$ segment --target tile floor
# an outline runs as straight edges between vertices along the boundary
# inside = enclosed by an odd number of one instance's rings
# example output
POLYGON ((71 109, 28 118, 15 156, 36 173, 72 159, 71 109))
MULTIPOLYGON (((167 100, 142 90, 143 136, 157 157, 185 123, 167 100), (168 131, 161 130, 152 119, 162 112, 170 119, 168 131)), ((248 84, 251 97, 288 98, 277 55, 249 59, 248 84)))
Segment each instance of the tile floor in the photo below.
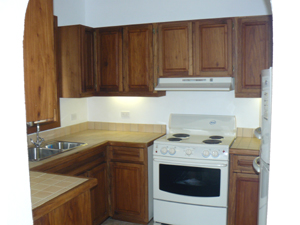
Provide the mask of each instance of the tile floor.
MULTIPOLYGON (((126 222, 115 220, 111 218, 108 219, 101 224, 102 225, 139 225, 141 224, 134 223, 126 222)), ((152 219, 148 224, 149 225, 154 225, 154 223, 152 219)))

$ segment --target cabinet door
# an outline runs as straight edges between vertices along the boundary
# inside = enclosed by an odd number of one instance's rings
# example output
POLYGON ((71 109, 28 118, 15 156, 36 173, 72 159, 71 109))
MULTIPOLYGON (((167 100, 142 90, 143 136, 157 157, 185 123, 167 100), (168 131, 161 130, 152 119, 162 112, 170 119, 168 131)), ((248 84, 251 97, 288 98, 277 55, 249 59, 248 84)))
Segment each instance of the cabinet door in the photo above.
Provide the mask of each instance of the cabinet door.
POLYGON ((112 218, 119 219, 128 221, 143 222, 148 222, 146 216, 146 186, 144 172, 144 165, 130 163, 112 162, 110 163, 111 171, 111 182, 112 188, 111 192, 112 196, 112 218))
POLYGON ((195 75, 200 76, 231 76, 233 68, 232 63, 232 19, 214 19, 212 20, 204 20, 196 21, 194 27, 195 36, 193 44, 195 53, 195 59, 194 63, 195 71, 195 75))
POLYGON ((59 27, 59 64, 60 66, 59 71, 62 93, 62 97, 67 98, 75 98, 87 96, 92 96, 94 89, 94 56, 93 31, 91 28, 85 27, 81 25, 73 25, 69 26, 59 27))
POLYGON ((252 225, 256 225, 257 224, 258 214, 258 210, 259 188, 259 180, 258 175, 248 174, 236 173, 236 178, 235 182, 236 194, 235 199, 236 197, 236 203, 235 208, 236 210, 234 220, 234 224, 252 225))
POLYGON ((173 77, 180 76, 178 77, 193 75, 192 60, 193 53, 192 50, 192 22, 177 22, 175 23, 163 23, 158 25, 158 73, 159 77, 173 77))
POLYGON ((261 97, 261 70, 269 68, 272 64, 272 33, 271 16, 261 16, 259 17, 243 17, 237 19, 236 37, 237 41, 237 53, 238 65, 236 77, 236 89, 235 93, 236 97, 261 97))
POLYGON ((137 26, 128 26, 124 27, 123 34, 123 63, 124 81, 124 88, 126 92, 153 92, 153 54, 152 50, 153 40, 152 25, 139 25, 137 26))
POLYGON ((97 29, 96 33, 97 47, 96 45, 97 59, 97 73, 98 85, 97 92, 120 92, 123 90, 122 75, 122 28, 103 28, 101 29, 97 29))
POLYGON ((35 0, 30 0, 26 12, 25 18, 24 41, 24 68, 25 90, 26 112, 26 122, 39 121, 55 121, 55 110, 57 110, 57 83, 54 53, 54 40, 53 17, 53 1, 35 0))
POLYGON ((92 216, 93 224, 99 224, 105 220, 108 216, 108 193, 107 172, 107 165, 108 164, 104 163, 100 165, 87 172, 87 176, 89 177, 96 178, 98 182, 97 186, 96 186, 92 189, 91 190, 91 196, 92 212, 92 216))
POLYGON ((95 90, 95 73, 94 52, 94 30, 90 28, 84 28, 83 47, 83 70, 81 76, 82 74, 82 84, 81 82, 82 88, 82 95, 89 93, 93 93, 95 90))
POLYGON ((236 155, 232 154, 230 157, 231 164, 230 167, 229 194, 228 207, 228 225, 237 225, 241 224, 246 225, 256 225, 258 217, 259 188, 259 176, 254 170, 252 165, 253 159, 257 157, 257 155, 236 155))

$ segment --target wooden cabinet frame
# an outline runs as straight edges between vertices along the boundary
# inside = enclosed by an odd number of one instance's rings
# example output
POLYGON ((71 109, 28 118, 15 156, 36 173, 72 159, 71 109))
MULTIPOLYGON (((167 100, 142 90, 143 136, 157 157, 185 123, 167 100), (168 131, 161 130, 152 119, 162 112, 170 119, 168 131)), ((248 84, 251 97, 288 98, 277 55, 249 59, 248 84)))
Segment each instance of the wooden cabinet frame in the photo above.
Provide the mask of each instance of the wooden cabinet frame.
POLYGON ((259 176, 254 170, 252 166, 253 160, 258 156, 257 151, 245 150, 236 150, 237 154, 230 154, 230 169, 229 190, 228 213, 228 225, 236 225, 240 224, 247 225, 257 225, 258 213, 259 189, 259 176), (239 151, 246 154, 238 154, 239 151), (251 153, 248 156, 247 153, 251 153))
POLYGON ((261 97, 261 70, 265 69, 269 69, 272 64, 272 16, 256 16, 254 17, 245 17, 235 18, 235 41, 237 46, 236 53, 236 59, 237 69, 235 79, 236 86, 235 95, 237 97, 261 97))
POLYGON ((209 77, 232 76, 233 72, 233 34, 232 26, 233 22, 231 18, 227 18, 223 19, 219 19, 201 20, 194 22, 194 39, 193 41, 195 58, 194 56, 194 72, 195 76, 207 76, 209 77))
POLYGON ((193 75, 193 61, 192 30, 192 22, 173 22, 169 23, 162 23, 158 24, 158 29, 157 33, 158 37, 158 73, 159 77, 180 77, 189 76, 193 75))

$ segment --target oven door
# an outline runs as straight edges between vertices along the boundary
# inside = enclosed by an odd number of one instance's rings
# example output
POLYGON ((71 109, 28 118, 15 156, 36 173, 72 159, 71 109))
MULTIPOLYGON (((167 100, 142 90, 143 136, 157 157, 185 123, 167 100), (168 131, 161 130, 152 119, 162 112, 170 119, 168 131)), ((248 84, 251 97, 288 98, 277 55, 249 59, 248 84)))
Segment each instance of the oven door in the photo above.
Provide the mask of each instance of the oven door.
POLYGON ((202 160, 182 159, 172 158, 154 157, 154 199, 191 204, 223 207, 227 207, 228 185, 228 161, 202 160))

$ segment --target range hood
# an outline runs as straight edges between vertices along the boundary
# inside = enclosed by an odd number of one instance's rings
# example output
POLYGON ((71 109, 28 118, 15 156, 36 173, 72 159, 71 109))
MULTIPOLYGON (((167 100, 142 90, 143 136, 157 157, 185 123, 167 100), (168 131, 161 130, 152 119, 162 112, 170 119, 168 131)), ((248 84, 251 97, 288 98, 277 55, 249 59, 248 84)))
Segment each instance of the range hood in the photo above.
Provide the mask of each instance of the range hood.
POLYGON ((234 90, 234 78, 230 77, 199 77, 191 78, 185 77, 183 78, 159 78, 158 80, 158 84, 155 88, 155 90, 160 91, 229 91, 234 90))

